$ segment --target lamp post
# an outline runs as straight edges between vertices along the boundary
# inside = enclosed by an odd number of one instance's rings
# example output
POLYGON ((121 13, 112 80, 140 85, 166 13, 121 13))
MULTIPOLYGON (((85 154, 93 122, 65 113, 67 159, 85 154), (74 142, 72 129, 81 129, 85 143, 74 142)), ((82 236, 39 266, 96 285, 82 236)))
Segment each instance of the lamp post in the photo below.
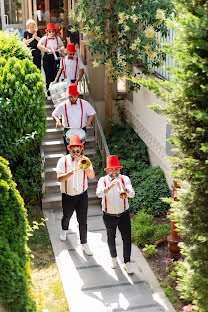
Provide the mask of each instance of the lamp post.
MULTIPOLYGON (((170 251, 171 257, 175 258, 173 259, 178 259, 180 255, 180 248, 178 245, 178 243, 182 241, 181 237, 178 235, 176 223, 177 222, 171 221, 171 236, 170 234, 167 238, 169 251, 170 251)), ((174 181, 173 184, 173 194, 172 192, 173 200, 175 201, 179 201, 177 197, 177 189, 181 187, 174 181)))

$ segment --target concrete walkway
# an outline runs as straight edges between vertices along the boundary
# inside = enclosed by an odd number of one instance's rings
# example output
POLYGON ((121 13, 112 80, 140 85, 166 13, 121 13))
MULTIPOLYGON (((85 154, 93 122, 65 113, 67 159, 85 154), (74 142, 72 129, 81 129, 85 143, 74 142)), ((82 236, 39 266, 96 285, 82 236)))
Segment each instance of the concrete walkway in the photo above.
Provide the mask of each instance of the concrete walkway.
POLYGON ((165 311, 170 312, 174 312, 175 310, 164 294, 164 293, 146 261, 138 248, 134 244, 132 247, 132 266, 136 273, 130 277, 123 268, 122 249, 122 242, 119 231, 117 234, 117 246, 119 262, 119 266, 114 271, 111 267, 110 257, 108 247, 106 241, 106 232, 102 217, 102 212, 100 206, 89 206, 88 219, 88 242, 90 247, 93 252, 93 256, 86 256, 82 251, 79 241, 79 235, 75 213, 70 223, 70 229, 67 235, 67 241, 62 243, 59 239, 59 234, 61 227, 61 221, 62 213, 61 209, 44 209, 44 213, 57 264, 68 304, 70 312, 119 312, 123 311, 154 312, 165 311))

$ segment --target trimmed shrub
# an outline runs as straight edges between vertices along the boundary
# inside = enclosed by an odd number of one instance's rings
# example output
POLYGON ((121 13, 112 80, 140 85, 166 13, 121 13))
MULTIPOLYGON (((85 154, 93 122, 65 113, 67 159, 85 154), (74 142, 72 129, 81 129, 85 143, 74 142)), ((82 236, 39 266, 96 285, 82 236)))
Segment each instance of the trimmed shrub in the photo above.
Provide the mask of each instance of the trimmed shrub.
POLYGON ((22 195, 27 202, 33 200, 41 191, 41 181, 40 172, 42 171, 41 162, 39 154, 39 145, 45 133, 46 129, 45 97, 44 90, 45 83, 40 72, 37 68, 30 60, 30 55, 22 42, 20 42, 16 36, 7 34, 0 34, 0 54, 5 56, 0 58, 0 130, 1 134, 0 149, 0 154, 9 161, 11 170, 20 190, 22 195), (6 48, 8 44, 10 47, 6 54, 6 48))
POLYGON ((29 272, 29 258, 30 260, 29 251, 27 245, 27 238, 29 225, 26 216, 26 210, 24 207, 24 202, 16 188, 16 184, 12 180, 12 176, 7 162, 4 158, 0 157, 0 200, 1 204, 0 215, 0 268, 1 266, 0 275, 0 296, 6 310, 10 312, 23 312, 36 311, 36 305, 31 296, 31 280, 29 272))
POLYGON ((11 33, 6 33, 1 31, 0 34, 0 56, 2 56, 7 59, 8 59, 11 57, 15 57, 22 60, 26 58, 30 59, 32 62, 32 56, 30 48, 29 48, 24 44, 20 41, 16 35, 11 33))
POLYGON ((129 176, 136 194, 134 199, 129 199, 131 212, 135 213, 139 210, 151 208, 153 215, 156 216, 163 214, 169 209, 169 205, 165 203, 161 200, 161 197, 170 196, 170 192, 162 170, 158 167, 151 167, 149 164, 149 158, 146 145, 139 137, 132 127, 132 123, 117 123, 111 122, 112 130, 110 134, 106 136, 108 145, 111 155, 118 155, 120 165, 124 167, 121 171, 122 174, 129 176))

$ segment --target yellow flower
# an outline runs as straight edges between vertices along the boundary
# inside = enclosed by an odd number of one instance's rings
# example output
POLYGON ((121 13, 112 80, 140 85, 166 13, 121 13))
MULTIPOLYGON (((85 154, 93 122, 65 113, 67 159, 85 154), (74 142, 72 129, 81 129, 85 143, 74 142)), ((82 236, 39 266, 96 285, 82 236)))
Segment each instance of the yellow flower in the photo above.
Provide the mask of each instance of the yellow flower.
POLYGON ((94 24, 94 20, 92 19, 91 19, 88 21, 92 24, 94 24))
POLYGON ((147 28, 146 31, 146 37, 149 38, 153 38, 155 36, 155 32, 153 27, 151 26, 147 28))
POLYGON ((137 46, 134 42, 130 47, 131 50, 136 50, 137 48, 137 46))
POLYGON ((134 13, 134 16, 133 14, 131 18, 132 20, 134 24, 137 20, 138 18, 134 13))
POLYGON ((143 46, 144 50, 145 48, 145 53, 148 54, 149 52, 150 46, 148 45, 143 46))
POLYGON ((125 12, 121 12, 120 14, 119 12, 119 19, 118 24, 123 24, 123 23, 125 19, 125 12))
POLYGON ((101 31, 101 27, 100 26, 96 26, 95 29, 98 33, 99 32, 101 31))
POLYGON ((137 45, 139 45, 141 41, 140 38, 138 38, 133 42, 137 45))
POLYGON ((128 25, 125 24, 124 27, 124 29, 126 32, 130 30, 128 29, 130 29, 128 25))
POLYGON ((99 66, 99 62, 95 59, 93 62, 93 67, 95 68, 99 66))
POLYGON ((156 14, 156 19, 161 21, 161 22, 165 20, 165 14, 164 10, 161 9, 157 9, 156 14))
POLYGON ((151 52, 147 55, 152 59, 155 59, 157 55, 157 53, 155 52, 151 52))

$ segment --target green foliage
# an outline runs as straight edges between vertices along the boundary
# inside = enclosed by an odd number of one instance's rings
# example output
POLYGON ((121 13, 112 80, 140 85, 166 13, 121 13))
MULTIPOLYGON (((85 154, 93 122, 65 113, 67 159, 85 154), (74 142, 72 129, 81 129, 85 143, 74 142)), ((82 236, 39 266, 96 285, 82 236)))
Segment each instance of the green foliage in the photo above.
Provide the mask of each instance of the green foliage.
POLYGON ((170 232, 170 226, 169 224, 165 224, 157 225, 155 221, 154 220, 154 216, 150 214, 149 214, 144 210, 142 210, 137 212, 136 217, 132 220, 131 224, 132 228, 132 241, 138 245, 138 246, 143 247, 147 244, 153 244, 158 240, 166 237, 170 232))
POLYGON ((146 82, 139 80, 138 83, 152 91, 167 103, 166 107, 159 110, 167 116, 169 121, 173 125, 172 136, 172 141, 175 147, 174 151, 175 155, 171 160, 171 166, 173 169, 173 176, 181 188, 178 194, 179 201, 172 204, 172 212, 171 217, 178 223, 179 233, 185 239, 181 246, 181 251, 185 258, 183 265, 178 269, 179 279, 179 284, 181 284, 180 294, 185 300, 192 301, 195 308, 201 312, 206 312, 208 305, 208 298, 207 294, 208 286, 208 211, 207 207, 208 199, 208 164, 207 160, 208 132, 208 107, 207 103, 208 93, 208 7, 207 1, 173 0, 176 10, 176 18, 173 24, 177 32, 172 45, 172 52, 176 64, 176 68, 172 69, 172 77, 169 87, 170 93, 165 94, 160 88, 160 86, 151 80, 146 82))
POLYGON ((151 245, 145 244, 145 247, 142 249, 145 254, 146 257, 149 258, 156 253, 157 253, 158 250, 157 250, 155 245, 151 245))
POLYGON ((7 59, 12 58, 10 57, 15 57, 21 60, 27 58, 31 60, 32 60, 32 56, 31 51, 28 47, 21 42, 15 34, 10 33, 6 33, 1 31, 0 34, 0 57, 2 56, 7 59))
POLYGON ((41 183, 40 176, 40 160, 38 154, 39 145, 45 133, 46 127, 45 101, 44 88, 45 84, 41 74, 37 68, 28 58, 24 51, 24 44, 20 42, 16 36, 4 34, 0 36, 0 54, 3 54, 5 57, 0 57, 0 130, 1 134, 0 149, 0 155, 9 160, 11 169, 14 173, 15 179, 18 184, 19 189, 25 191, 21 194, 24 196, 27 192, 26 200, 33 197, 35 193, 39 192, 41 183), (13 53, 8 48, 8 55, 5 56, 5 47, 4 43, 7 37, 7 45, 11 45, 13 53), (20 55, 27 57, 26 59, 21 59, 20 55), (10 56, 15 55, 15 57, 10 56))
POLYGON ((165 34, 167 33, 167 28, 164 20, 172 14, 173 6, 170 0, 144 0, 139 2, 135 1, 118 0, 114 1, 92 0, 79 0, 77 3, 78 21, 83 22, 83 31, 88 35, 88 44, 89 52, 97 57, 93 64, 96 68, 100 64, 107 64, 107 74, 114 80, 131 72, 130 68, 132 64, 137 64, 142 62, 147 71, 150 62, 153 66, 160 66, 160 62, 165 58, 165 54, 160 50, 160 41, 157 35, 158 32, 165 34))
POLYGON ((175 290, 171 288, 173 287, 169 286, 167 282, 160 282, 160 286, 162 287, 165 294, 168 298, 172 304, 176 303, 176 301, 177 301, 175 297, 176 295, 175 290))
POLYGON ((26 216, 26 211, 24 207, 24 202, 16 188, 16 184, 12 180, 11 172, 8 167, 8 163, 4 158, 0 157, 0 200, 1 204, 0 215, 0 268, 1 266, 0 275, 0 295, 6 311, 13 312, 23 311, 22 312, 36 311, 36 306, 34 301, 31 296, 31 280, 29 272, 29 256, 27 244, 27 235, 29 227, 26 216))
POLYGON ((138 210, 151 208, 154 216, 160 215, 169 209, 169 205, 165 203, 161 200, 161 197, 170 196, 170 191, 168 187, 162 170, 158 167, 151 167, 149 164, 149 159, 146 146, 132 127, 131 123, 115 123, 111 122, 111 132, 106 138, 111 155, 116 154, 119 158, 119 162, 123 167, 121 173, 129 176, 136 194, 133 199, 129 199, 130 205, 130 211, 136 213, 138 210))

